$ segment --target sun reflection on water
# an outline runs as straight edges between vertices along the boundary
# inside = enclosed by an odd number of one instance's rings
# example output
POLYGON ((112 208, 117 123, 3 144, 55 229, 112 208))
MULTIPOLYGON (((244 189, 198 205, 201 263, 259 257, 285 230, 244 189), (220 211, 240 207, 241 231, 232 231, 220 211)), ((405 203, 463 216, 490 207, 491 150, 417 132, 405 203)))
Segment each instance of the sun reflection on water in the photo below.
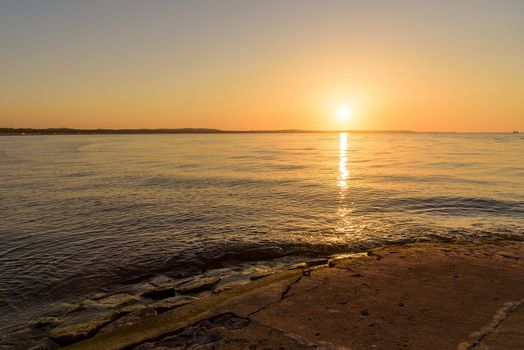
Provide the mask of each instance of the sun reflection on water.
POLYGON ((349 176, 349 172, 347 168, 347 133, 341 133, 340 136, 339 148, 340 146, 339 155, 339 171, 340 173, 338 179, 338 184, 340 191, 341 189, 341 194, 345 194, 345 188, 346 190, 348 185, 347 183, 349 176))
POLYGON ((349 171, 347 165, 348 158, 347 155, 347 143, 348 133, 340 133, 339 137, 339 174, 337 180, 338 191, 339 199, 339 207, 337 212, 340 218, 340 222, 337 228, 336 227, 336 232, 345 233, 350 225, 349 219, 350 208, 348 208, 346 199, 347 195, 349 176, 349 171))

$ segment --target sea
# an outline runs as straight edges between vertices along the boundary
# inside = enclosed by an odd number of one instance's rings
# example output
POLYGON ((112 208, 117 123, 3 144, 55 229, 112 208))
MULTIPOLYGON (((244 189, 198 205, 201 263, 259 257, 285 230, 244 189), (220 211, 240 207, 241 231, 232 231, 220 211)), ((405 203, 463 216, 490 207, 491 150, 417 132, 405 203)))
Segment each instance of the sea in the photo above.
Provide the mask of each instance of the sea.
POLYGON ((0 322, 3 326, 44 315, 48 306, 100 291, 108 291, 158 275, 185 277, 220 268, 235 267, 236 271, 260 262, 285 263, 291 260, 363 251, 387 245, 421 242, 524 240, 524 134, 400 133, 347 133, 184 134, 154 135, 76 135, 0 136, 0 322))

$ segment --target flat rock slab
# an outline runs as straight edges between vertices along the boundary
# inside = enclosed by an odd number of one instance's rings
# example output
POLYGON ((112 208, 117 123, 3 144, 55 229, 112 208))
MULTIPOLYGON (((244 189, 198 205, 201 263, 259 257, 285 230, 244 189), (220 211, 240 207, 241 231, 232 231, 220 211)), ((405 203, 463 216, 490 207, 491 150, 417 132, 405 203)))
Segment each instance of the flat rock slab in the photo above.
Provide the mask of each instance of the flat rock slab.
POLYGON ((305 262, 307 266, 307 267, 311 267, 316 266, 328 264, 329 259, 327 258, 319 258, 317 259, 309 260, 305 262))
POLYGON ((136 296, 131 294, 125 293, 119 293, 93 300, 88 299, 83 302, 82 306, 89 308, 89 307, 100 308, 116 308, 123 305, 138 301, 140 299, 136 296))
POLYGON ((285 335, 281 332, 253 321, 230 314, 223 314, 200 322, 173 335, 162 338, 155 341, 147 342, 137 346, 132 350, 179 350, 186 349, 199 350, 220 349, 224 350, 245 349, 255 350, 260 349, 305 350, 317 349, 317 347, 297 340, 285 335))
POLYGON ((127 314, 145 309, 147 308, 147 306, 143 304, 139 303, 132 303, 119 308, 118 310, 122 313, 125 314, 127 314))
POLYGON ((221 277, 204 277, 200 278, 197 278, 190 281, 177 286, 175 289, 177 293, 184 294, 195 293, 212 289, 216 285, 221 281, 221 277))
POLYGON ((102 334, 110 332, 117 328, 134 324, 139 322, 145 318, 154 316, 158 313, 154 309, 150 308, 143 308, 145 309, 135 311, 129 314, 119 318, 115 321, 112 322, 100 329, 96 334, 102 334))
POLYGON ((500 349, 524 349, 524 312, 524 258, 524 242, 498 242, 494 243, 424 243, 378 249, 361 256, 344 259, 332 259, 330 265, 311 269, 307 266, 278 273, 166 312, 135 325, 73 345, 70 349, 81 350, 92 349, 117 350, 141 344, 136 350, 153 349, 296 349, 378 349, 453 350, 465 348, 469 350, 500 349), (214 317, 230 317, 219 322, 214 317), (264 339, 264 344, 256 342, 264 339))
POLYGON ((229 282, 219 286, 213 289, 213 293, 221 293, 230 289, 244 285, 250 282, 251 281, 245 280, 236 280, 238 281, 229 282))
POLYGON ((49 331, 49 336, 52 340, 61 345, 67 345, 93 336, 98 330, 118 317, 120 313, 114 310, 101 311, 97 310, 86 310, 71 314, 64 322, 49 331))
POLYGON ((167 298, 151 304, 147 307, 154 309, 159 313, 185 305, 193 302, 199 299, 194 297, 188 296, 175 296, 173 297, 167 298))
MULTIPOLYGON (((378 250, 371 254, 371 258, 339 261, 334 267, 315 270, 289 286, 286 294, 277 302, 270 303, 259 311, 250 314, 249 318, 265 325, 270 325, 286 334, 294 334, 310 342, 334 348, 367 349, 455 349, 466 339, 491 323, 494 317, 507 303, 521 300, 524 296, 524 263, 515 257, 524 255, 524 245, 520 243, 503 244, 504 255, 499 254, 501 247, 495 244, 475 245, 447 245, 423 244, 378 250)), ((516 329, 524 330, 524 322, 516 320, 514 326, 506 325, 503 317, 498 327, 511 333, 501 338, 515 340, 511 347, 494 347, 489 349, 524 349, 524 344, 516 329)), ((232 304, 231 312, 247 317, 241 312, 256 299, 252 297, 232 304)))
POLYGON ((211 294, 207 297, 194 302, 160 314, 154 317, 147 317, 139 323, 124 326, 103 334, 98 334, 94 337, 75 343, 64 348, 70 350, 109 350, 128 349, 134 345, 142 343, 147 340, 158 339, 186 328, 201 321, 220 314, 217 307, 238 296, 257 290, 270 290, 266 297, 258 297, 260 304, 251 304, 250 308, 264 307, 265 303, 277 300, 280 294, 280 290, 272 291, 275 285, 285 290, 288 281, 301 275, 301 271, 284 271, 259 280, 216 294, 211 294))

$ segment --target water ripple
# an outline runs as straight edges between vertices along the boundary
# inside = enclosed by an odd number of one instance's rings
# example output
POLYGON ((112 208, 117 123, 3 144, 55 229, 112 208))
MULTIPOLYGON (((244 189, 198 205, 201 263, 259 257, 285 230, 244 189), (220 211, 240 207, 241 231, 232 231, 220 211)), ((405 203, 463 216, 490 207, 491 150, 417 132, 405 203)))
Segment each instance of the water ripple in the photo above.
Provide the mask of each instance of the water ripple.
POLYGON ((303 135, 269 134, 265 135, 161 135, 17 137, 0 137, 0 211, 3 215, 0 230, 0 320, 3 324, 36 316, 51 303, 133 282, 158 273, 185 276, 211 268, 263 259, 272 259, 293 256, 317 256, 349 251, 359 251, 383 245, 423 241, 524 239, 524 177, 522 173, 523 138, 511 135, 467 134, 313 134, 303 135))

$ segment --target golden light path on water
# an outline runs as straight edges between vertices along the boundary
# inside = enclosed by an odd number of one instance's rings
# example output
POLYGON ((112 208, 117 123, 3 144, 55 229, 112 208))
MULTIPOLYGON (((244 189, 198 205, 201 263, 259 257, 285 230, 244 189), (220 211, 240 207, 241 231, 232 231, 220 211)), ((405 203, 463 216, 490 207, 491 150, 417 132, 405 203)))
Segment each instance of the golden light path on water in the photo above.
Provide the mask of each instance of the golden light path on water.
POLYGON ((336 228, 336 232, 345 233, 350 225, 349 219, 349 215, 351 210, 348 208, 346 199, 348 188, 349 175, 349 171, 347 165, 348 160, 347 153, 347 147, 348 133, 340 133, 339 138, 339 174, 337 180, 337 184, 339 192, 339 205, 338 214, 340 218, 340 225, 336 228))

